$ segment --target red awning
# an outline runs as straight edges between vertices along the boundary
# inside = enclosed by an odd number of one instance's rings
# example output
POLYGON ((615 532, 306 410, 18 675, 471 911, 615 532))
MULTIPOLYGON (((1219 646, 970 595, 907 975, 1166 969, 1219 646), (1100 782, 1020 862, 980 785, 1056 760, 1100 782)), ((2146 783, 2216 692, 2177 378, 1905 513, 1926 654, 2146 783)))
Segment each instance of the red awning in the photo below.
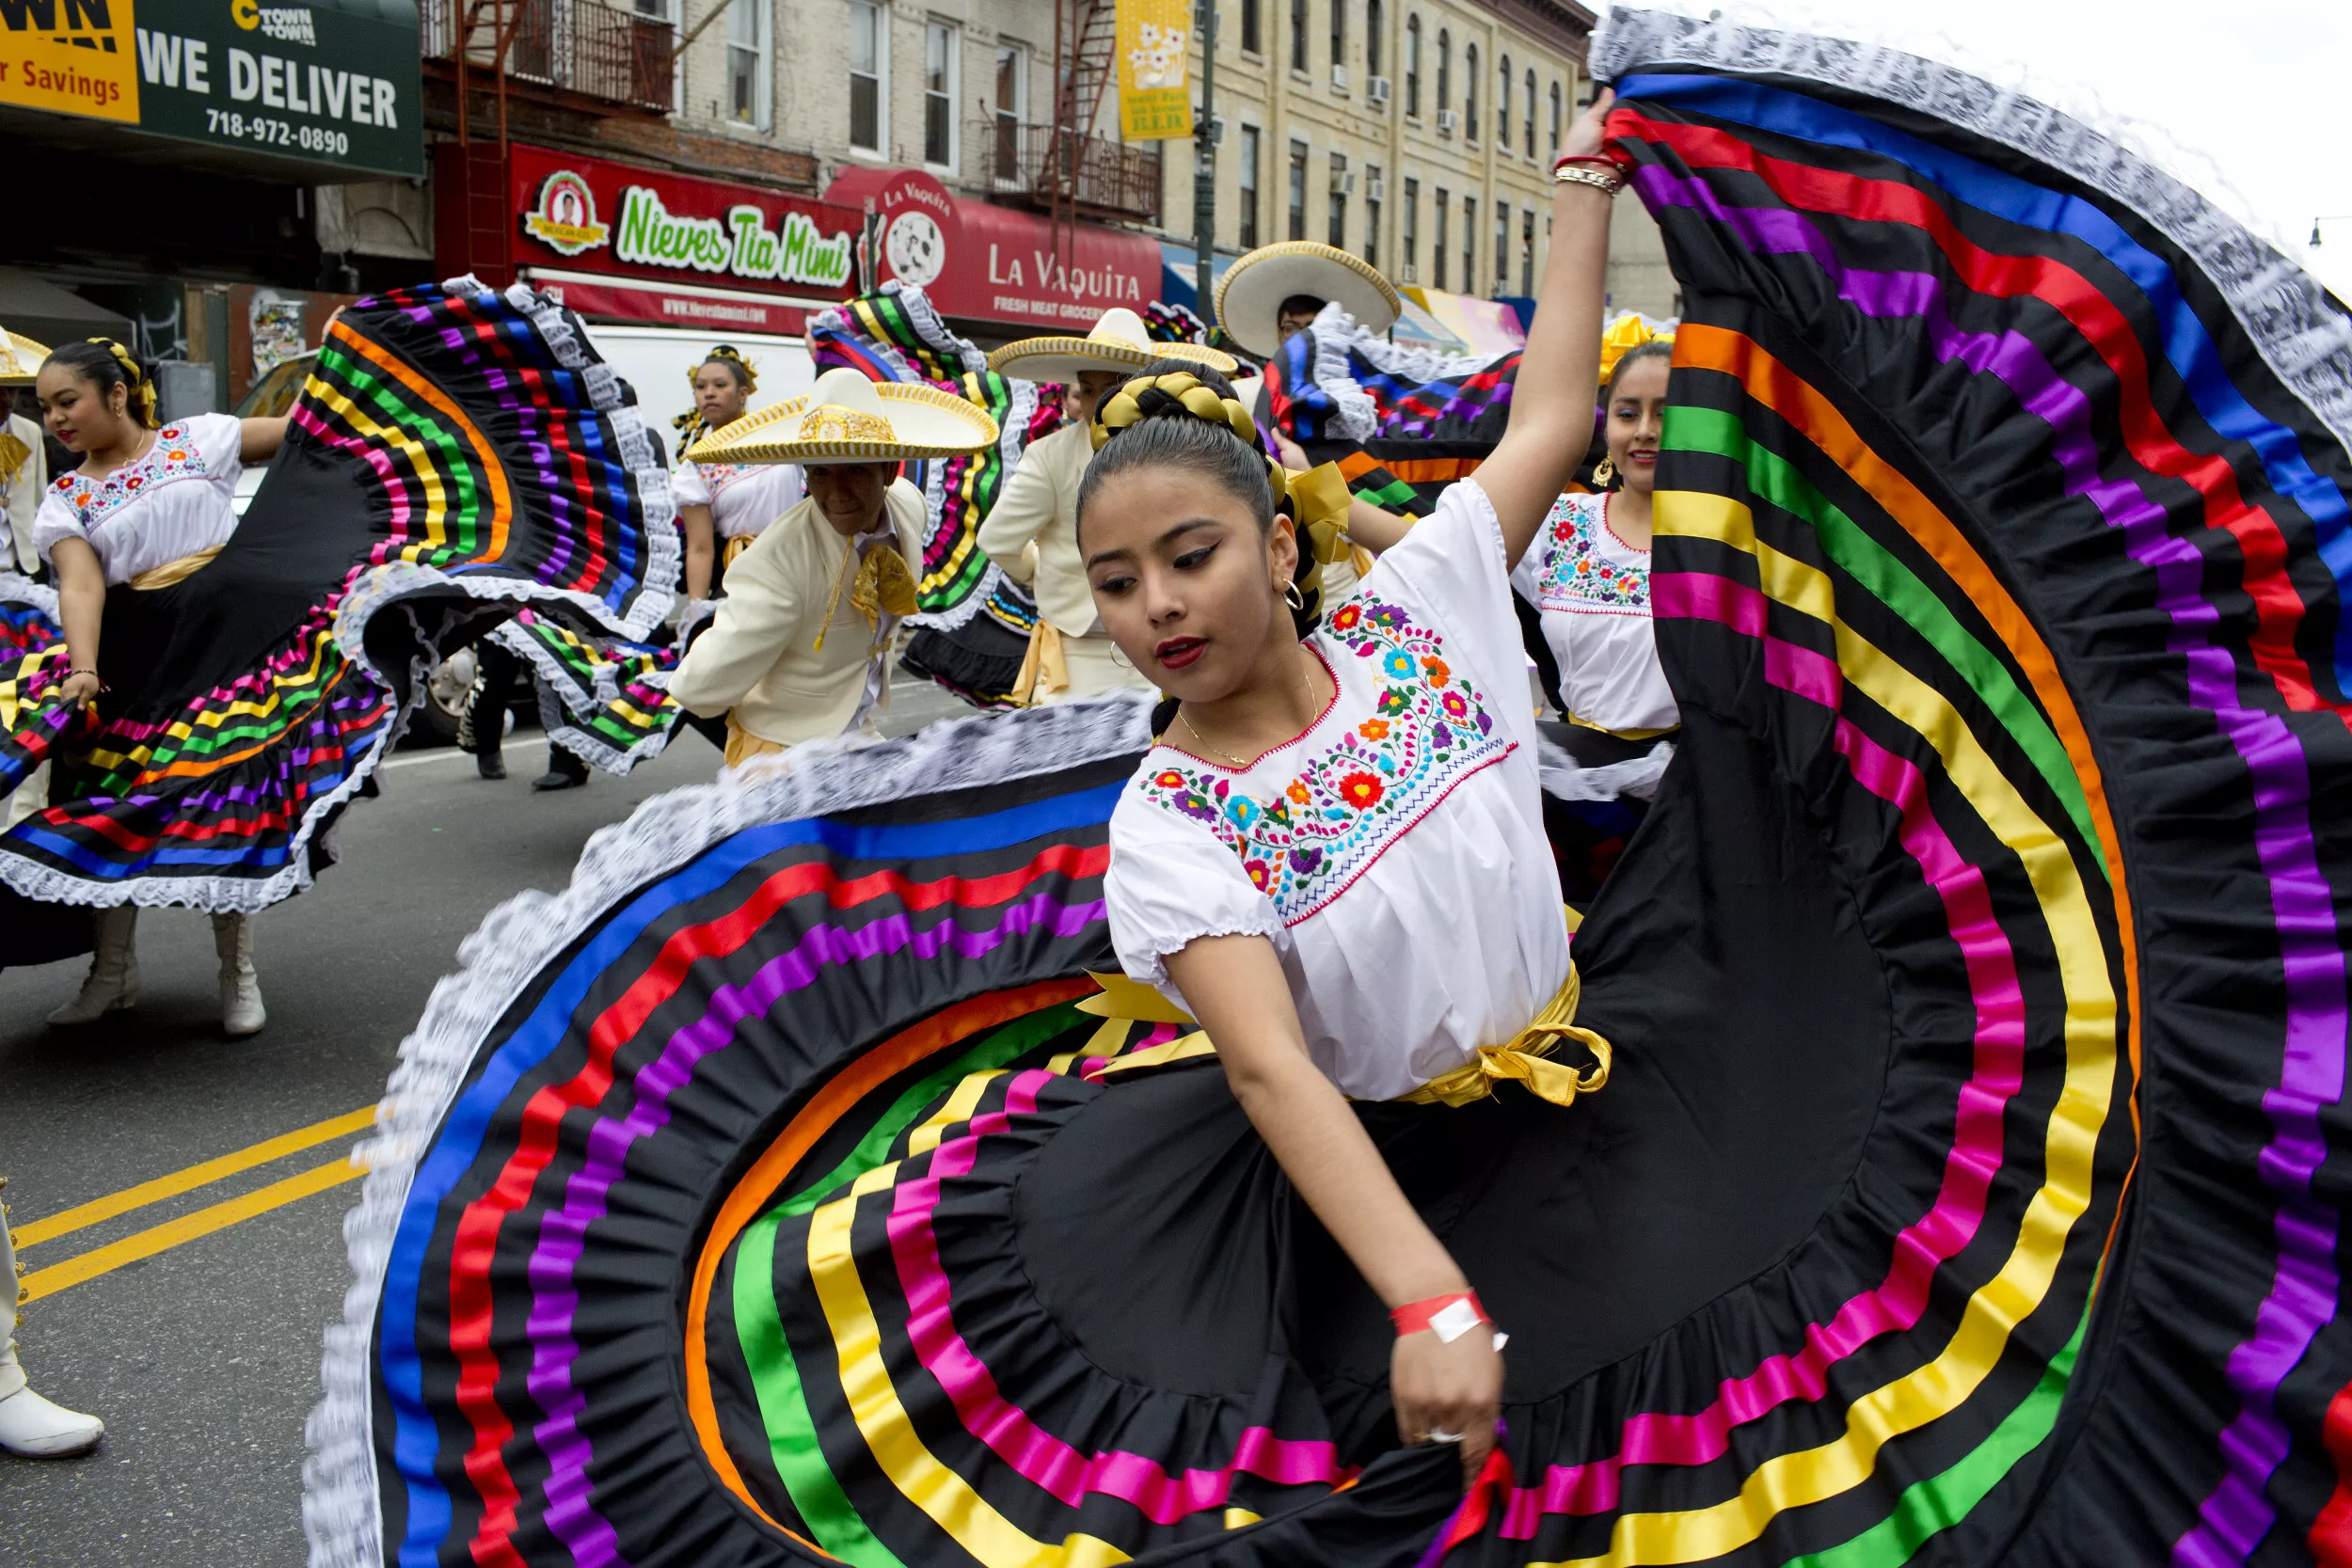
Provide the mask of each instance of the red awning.
POLYGON ((918 284, 944 315, 1002 325, 1016 332, 1082 334, 1108 309, 1120 306, 1138 311, 1158 298, 1163 261, 1157 242, 1141 233, 1087 222, 1075 225, 1067 257, 1057 256, 1052 224, 1033 214, 955 196, 922 170, 843 168, 826 193, 826 202, 857 209, 868 203, 882 221, 879 276, 918 284))

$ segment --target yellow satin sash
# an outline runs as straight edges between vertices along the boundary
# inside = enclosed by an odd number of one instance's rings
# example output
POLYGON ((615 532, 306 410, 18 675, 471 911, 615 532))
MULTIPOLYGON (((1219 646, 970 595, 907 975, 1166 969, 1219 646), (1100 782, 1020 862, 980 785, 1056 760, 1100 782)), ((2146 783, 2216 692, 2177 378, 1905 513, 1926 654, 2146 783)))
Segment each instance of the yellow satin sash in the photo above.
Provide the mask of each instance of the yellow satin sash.
POLYGON ((727 719, 727 740, 723 753, 725 766, 733 768, 754 757, 779 752, 787 749, 783 745, 756 735, 742 727, 730 710, 727 719))
POLYGON ((166 562, 136 575, 129 580, 129 586, 135 591, 153 591, 172 586, 191 577, 213 562, 221 552, 223 546, 215 545, 166 562))
POLYGON ((738 535, 727 537, 722 541, 720 552, 720 569, 722 573, 729 566, 755 542, 757 535, 738 535))
MULTIPOLYGON (((1473 1060, 1396 1099, 1402 1103, 1466 1106, 1492 1094, 1498 1082, 1518 1081, 1539 1098, 1564 1107, 1607 1085, 1614 1053, 1608 1039, 1573 1022, 1581 997, 1581 976, 1572 958, 1565 980, 1536 1016, 1508 1042, 1482 1047, 1473 1060), (1567 1038, 1582 1043, 1597 1060, 1586 1073, 1549 1059, 1567 1038)), ((1214 1043, 1197 1022, 1154 990, 1121 974, 1090 974, 1103 991, 1077 1004, 1077 1010, 1121 1022, 1170 1022, 1193 1026, 1190 1032, 1164 1044, 1109 1061, 1093 1075, 1097 1080, 1216 1054, 1214 1043)), ((1566 911, 1571 933, 1581 925, 1581 917, 1573 909, 1566 911)))
POLYGON ((1033 705, 1039 693, 1064 690, 1071 685, 1062 634, 1041 612, 1035 620, 1021 667, 1009 697, 1016 706, 1033 705))

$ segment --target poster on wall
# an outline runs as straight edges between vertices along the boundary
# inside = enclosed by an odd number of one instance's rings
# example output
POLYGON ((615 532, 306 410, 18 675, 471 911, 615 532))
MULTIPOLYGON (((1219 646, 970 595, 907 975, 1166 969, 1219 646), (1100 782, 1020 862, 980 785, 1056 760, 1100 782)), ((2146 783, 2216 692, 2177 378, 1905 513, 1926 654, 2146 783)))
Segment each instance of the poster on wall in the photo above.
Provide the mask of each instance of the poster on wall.
POLYGON ((1188 53, 1192 40, 1191 0, 1117 0, 1116 31, 1121 136, 1129 142, 1190 137, 1194 132, 1194 116, 1187 72, 1188 53))
POLYGON ((254 380, 259 380, 272 369, 307 352, 305 330, 306 301, 299 296, 290 296, 268 290, 256 290, 249 305, 248 316, 254 380))

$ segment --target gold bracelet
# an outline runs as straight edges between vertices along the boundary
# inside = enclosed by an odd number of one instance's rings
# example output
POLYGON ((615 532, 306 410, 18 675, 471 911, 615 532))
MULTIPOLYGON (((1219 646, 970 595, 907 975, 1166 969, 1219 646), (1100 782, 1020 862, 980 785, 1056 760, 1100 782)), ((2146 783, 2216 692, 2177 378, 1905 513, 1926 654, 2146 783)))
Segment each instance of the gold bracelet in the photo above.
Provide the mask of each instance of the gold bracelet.
POLYGON ((1556 182, 1590 185, 1613 197, 1624 186, 1622 181, 1592 169, 1577 167, 1563 167, 1555 170, 1553 177, 1556 182))

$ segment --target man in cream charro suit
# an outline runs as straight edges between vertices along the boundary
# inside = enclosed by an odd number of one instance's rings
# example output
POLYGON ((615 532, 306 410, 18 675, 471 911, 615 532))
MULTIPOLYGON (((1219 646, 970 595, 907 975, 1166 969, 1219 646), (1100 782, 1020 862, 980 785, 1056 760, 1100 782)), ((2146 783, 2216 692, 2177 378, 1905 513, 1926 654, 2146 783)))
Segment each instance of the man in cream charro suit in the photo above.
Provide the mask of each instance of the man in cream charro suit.
POLYGON ((1064 427, 1028 447, 978 529, 977 542, 984 552, 1017 581, 1032 588, 1040 616, 1013 697, 1017 703, 1059 703, 1123 687, 1148 688, 1150 683, 1120 657, 1101 627, 1077 543, 1075 508, 1079 485, 1093 451, 1089 429, 1096 403, 1157 358, 1182 359, 1231 375, 1237 362, 1219 351, 1184 343, 1152 342, 1139 317, 1124 308, 1106 311, 1085 338, 1043 337, 1018 341, 991 354, 990 367, 1009 378, 1065 384, 1064 427))

